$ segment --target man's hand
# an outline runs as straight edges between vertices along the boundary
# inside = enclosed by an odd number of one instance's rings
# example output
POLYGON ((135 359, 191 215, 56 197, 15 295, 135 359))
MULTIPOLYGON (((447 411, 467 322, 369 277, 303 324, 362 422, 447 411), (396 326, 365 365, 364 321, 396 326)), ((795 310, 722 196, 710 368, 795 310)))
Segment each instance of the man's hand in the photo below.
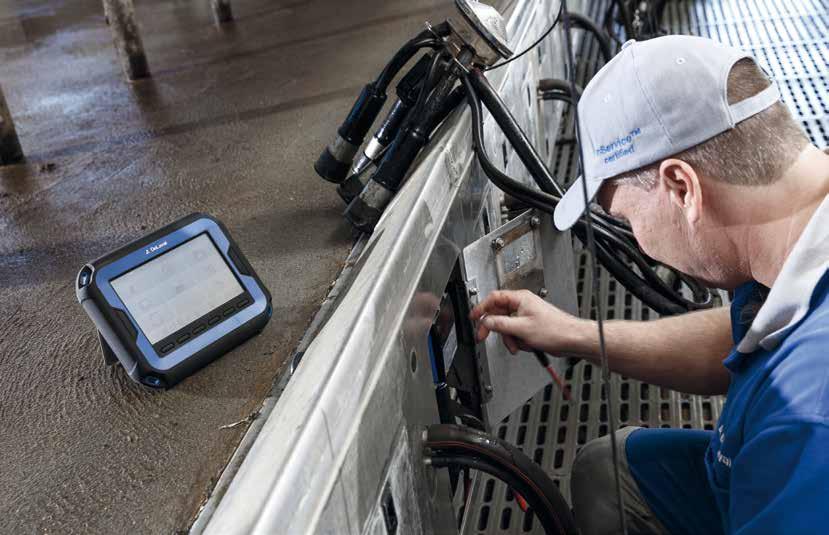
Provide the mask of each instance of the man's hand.
MULTIPOLYGON (((727 306, 710 310, 698 311, 648 322, 615 320, 606 322, 604 326, 605 340, 610 368, 620 374, 654 384, 690 393, 709 394, 722 394, 727 390, 731 376, 721 362, 727 356, 732 345, 730 312, 727 306)), ((470 318, 477 322, 476 339, 481 342, 492 332, 500 333, 507 349, 513 354, 521 350, 538 349, 555 356, 577 356, 598 364, 599 349, 596 322, 575 317, 556 308, 529 291, 494 291, 470 312, 470 318)))
POLYGON ((476 338, 479 342, 483 340, 493 331, 501 334, 505 346, 513 355, 520 350, 528 351, 538 349, 551 354, 558 354, 571 350, 569 337, 585 326, 584 321, 558 309, 528 290, 512 291, 502 290, 493 292, 470 312, 470 318, 478 323, 476 338))

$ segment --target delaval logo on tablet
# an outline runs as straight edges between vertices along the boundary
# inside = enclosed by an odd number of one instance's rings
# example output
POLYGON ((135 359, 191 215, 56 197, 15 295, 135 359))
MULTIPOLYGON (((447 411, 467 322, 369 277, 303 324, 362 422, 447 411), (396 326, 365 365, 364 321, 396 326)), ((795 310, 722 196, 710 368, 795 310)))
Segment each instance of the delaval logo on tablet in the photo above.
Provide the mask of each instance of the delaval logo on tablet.
POLYGON ((166 246, 169 242, 165 241, 161 243, 150 247, 145 251, 145 255, 148 255, 166 246))
POLYGON ((633 129, 625 135, 618 137, 610 143, 604 145, 600 145, 596 150, 596 155, 602 158, 605 164, 611 163, 619 159, 634 153, 635 149, 634 139, 641 134, 641 129, 637 127, 633 129))
POLYGON ((84 265, 77 278, 76 296, 98 330, 104 359, 107 364, 120 363, 131 379, 151 388, 168 388, 261 331, 272 315, 271 296, 222 223, 207 214, 194 213, 84 265))

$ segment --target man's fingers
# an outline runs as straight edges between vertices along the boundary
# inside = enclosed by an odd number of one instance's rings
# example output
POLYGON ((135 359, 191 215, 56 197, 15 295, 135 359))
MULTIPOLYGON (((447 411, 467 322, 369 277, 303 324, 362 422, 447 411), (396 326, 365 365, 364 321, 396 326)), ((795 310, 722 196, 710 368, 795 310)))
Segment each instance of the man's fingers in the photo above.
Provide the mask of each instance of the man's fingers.
POLYGON ((503 342, 506 347, 511 354, 516 354, 520 349, 520 345, 516 339, 512 336, 507 334, 503 334, 502 337, 503 342))
POLYGON ((494 331, 503 334, 512 335, 520 338, 524 333, 526 325, 526 318, 501 315, 487 315, 481 320, 481 324, 490 331, 494 331))
POLYGON ((470 318, 474 321, 478 320, 486 314, 503 315, 508 315, 518 310, 521 300, 521 295, 518 291, 498 290, 489 294, 486 299, 473 308, 470 314, 470 318))

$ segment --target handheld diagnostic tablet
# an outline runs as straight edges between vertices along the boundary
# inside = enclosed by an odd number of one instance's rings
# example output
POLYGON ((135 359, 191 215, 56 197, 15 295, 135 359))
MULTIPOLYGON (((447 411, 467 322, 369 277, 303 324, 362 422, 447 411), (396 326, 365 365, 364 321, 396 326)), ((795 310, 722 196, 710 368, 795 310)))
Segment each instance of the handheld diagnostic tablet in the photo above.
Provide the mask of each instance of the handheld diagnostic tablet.
POLYGON ((222 223, 206 214, 193 214, 85 265, 78 275, 76 288, 77 298, 97 327, 102 351, 107 365, 120 362, 133 380, 154 388, 169 387, 262 330, 271 316, 271 296, 237 246, 222 223))

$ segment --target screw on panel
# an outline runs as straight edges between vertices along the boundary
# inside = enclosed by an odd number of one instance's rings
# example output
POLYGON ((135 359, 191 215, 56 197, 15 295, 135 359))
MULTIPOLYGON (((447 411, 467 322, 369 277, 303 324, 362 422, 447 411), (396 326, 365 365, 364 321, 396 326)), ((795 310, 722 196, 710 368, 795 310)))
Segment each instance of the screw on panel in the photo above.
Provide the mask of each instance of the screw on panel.
POLYGON ((485 385, 484 389, 487 394, 491 394, 493 392, 493 388, 492 385, 485 385))
POLYGON ((15 128, 10 112, 6 103, 2 89, 0 86, 0 165, 18 163, 24 160, 24 156, 15 128))
POLYGON ((135 12, 133 0, 103 0, 105 14, 113 35, 114 44, 121 63, 122 69, 129 80, 136 80, 150 76, 149 69, 138 27, 135 18, 135 12))
POLYGON ((538 291, 538 295, 543 298, 547 296, 548 294, 548 290, 544 287, 543 287, 538 291))
POLYGON ((540 219, 538 216, 534 216, 530 218, 530 224, 531 228, 536 228, 540 226, 540 219))
POLYGON ((219 24, 232 21, 233 17, 230 0, 211 0, 211 6, 215 22, 219 24))
POLYGON ((494 239, 491 244, 493 249, 498 250, 502 249, 505 245, 505 242, 503 238, 499 237, 495 239, 494 239))
POLYGON ((478 289, 475 287, 470 287, 469 286, 468 291, 471 296, 474 296, 478 294, 478 289))

